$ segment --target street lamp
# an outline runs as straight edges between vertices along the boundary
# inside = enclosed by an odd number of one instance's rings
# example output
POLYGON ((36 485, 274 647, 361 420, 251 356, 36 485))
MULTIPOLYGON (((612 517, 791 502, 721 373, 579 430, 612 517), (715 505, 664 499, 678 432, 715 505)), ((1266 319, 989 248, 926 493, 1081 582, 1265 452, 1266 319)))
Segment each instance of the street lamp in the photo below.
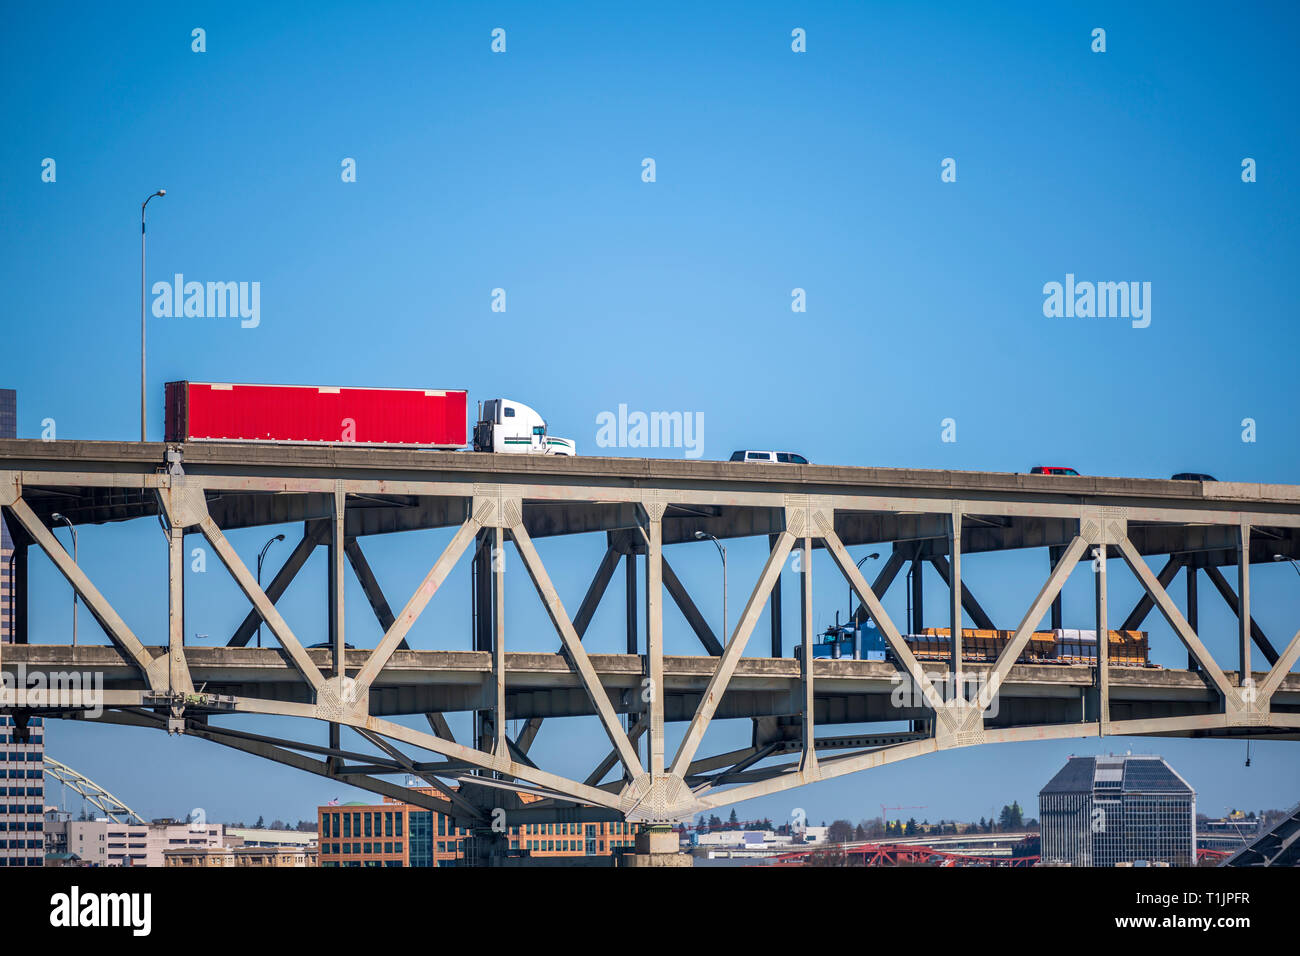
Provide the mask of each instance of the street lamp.
MULTIPOLYGON (((278 534, 266 542, 258 555, 257 564, 257 582, 260 590, 261 584, 261 573, 264 559, 267 552, 272 545, 277 542, 285 539, 285 534, 278 534)), ((259 616, 257 635, 257 647, 261 648, 261 621, 259 616)))
POLYGON ((1284 561, 1289 562, 1294 569, 1300 574, 1300 566, 1297 566, 1297 562, 1288 556, 1279 554, 1275 554, 1272 559, 1275 561, 1284 561))
POLYGON ((140 307, 141 325, 141 393, 140 398, 141 442, 146 441, 146 287, 145 264, 146 259, 145 238, 145 223, 146 207, 152 198, 165 196, 167 190, 159 189, 143 202, 141 208, 141 303, 140 307))
MULTIPOLYGON (((54 513, 51 517, 52 522, 64 522, 71 532, 73 544, 73 556, 74 564, 78 563, 78 553, 77 532, 75 527, 68 518, 60 513, 54 513)), ((73 646, 77 646, 77 605, 78 601, 77 592, 74 585, 73 590, 73 638, 72 642, 73 646)))
MULTIPOLYGON (((852 625, 854 617, 853 600, 853 589, 851 584, 849 590, 848 624, 852 625)), ((856 567, 860 569, 863 563, 869 560, 877 559, 881 556, 878 552, 874 552, 865 556, 856 562, 856 567)))
POLYGON ((724 582, 723 593, 723 616, 722 639, 724 643, 730 639, 727 630, 727 593, 728 589, 727 580, 727 561, 726 548, 720 544, 719 539, 715 536, 702 531, 695 531, 696 540, 712 539, 721 556, 724 582))

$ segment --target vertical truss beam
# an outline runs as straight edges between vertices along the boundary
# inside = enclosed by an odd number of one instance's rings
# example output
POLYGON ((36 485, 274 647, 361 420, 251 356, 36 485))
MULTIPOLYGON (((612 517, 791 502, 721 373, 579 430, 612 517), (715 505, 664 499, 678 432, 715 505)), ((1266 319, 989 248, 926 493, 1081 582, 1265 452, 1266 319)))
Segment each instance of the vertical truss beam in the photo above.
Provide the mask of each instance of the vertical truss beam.
POLYGON ((964 700, 962 677, 962 602, 963 590, 961 574, 961 544, 962 514, 959 506, 954 505, 951 515, 948 533, 951 562, 951 571, 948 583, 950 594, 949 598, 951 651, 950 669, 953 676, 955 694, 964 700))
POLYGON ((1109 643, 1107 545, 1103 542, 1095 551, 1095 626, 1097 637, 1096 710, 1099 737, 1109 734, 1109 643))
POLYGON ((191 693, 193 688, 184 650, 185 621, 184 614, 184 580, 185 570, 184 529, 174 524, 169 524, 167 528, 168 540, 168 576, 169 580, 168 629, 168 689, 173 693, 191 693))
MULTIPOLYGON (((817 767, 817 756, 815 746, 815 710, 813 640, 812 539, 804 536, 800 543, 801 647, 802 708, 800 773, 815 774, 817 767)), ((733 772, 743 768, 736 767, 733 772)))
POLYGON ((649 769, 652 778, 663 776, 665 764, 664 672, 663 621, 663 598, 662 519, 666 505, 657 501, 650 501, 645 504, 646 520, 646 595, 647 645, 646 666, 648 671, 650 700, 649 769))
POLYGON ((493 601, 495 628, 493 654, 493 666, 495 689, 493 719, 495 734, 493 752, 508 757, 506 729, 506 677, 504 597, 504 531, 499 524, 494 529, 493 588, 493 601))

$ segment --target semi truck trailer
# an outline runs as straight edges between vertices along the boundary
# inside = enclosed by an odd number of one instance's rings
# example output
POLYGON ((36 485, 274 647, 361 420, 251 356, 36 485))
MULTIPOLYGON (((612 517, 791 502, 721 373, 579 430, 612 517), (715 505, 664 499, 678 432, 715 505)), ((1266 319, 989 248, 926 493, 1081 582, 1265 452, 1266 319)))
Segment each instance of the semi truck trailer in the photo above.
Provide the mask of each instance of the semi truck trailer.
MULTIPOLYGON (((302 444, 347 444, 451 450, 467 448, 468 393, 462 389, 373 388, 220 383, 181 381, 166 384, 165 437, 168 442, 248 442, 302 444)), ((479 403, 479 420, 472 433, 474 451, 555 455, 576 455, 576 445, 572 440, 548 436, 544 419, 530 407, 506 398, 479 403)))

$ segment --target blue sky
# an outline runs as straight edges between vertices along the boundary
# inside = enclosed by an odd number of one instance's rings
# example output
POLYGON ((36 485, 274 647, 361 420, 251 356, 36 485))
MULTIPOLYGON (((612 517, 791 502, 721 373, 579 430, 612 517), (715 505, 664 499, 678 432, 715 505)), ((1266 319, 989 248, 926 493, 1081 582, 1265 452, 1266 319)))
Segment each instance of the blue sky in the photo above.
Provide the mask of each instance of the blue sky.
MULTIPOLYGON (((472 400, 505 395, 531 404, 585 453, 595 452, 596 416, 619 407, 701 413, 706 459, 743 447, 788 447, 818 462, 1012 471, 1061 462, 1088 474, 1162 476, 1188 469, 1246 481, 1295 482, 1298 459, 1293 375, 1297 194, 1284 166, 1297 152, 1296 12, 1290 5, 1100 4, 1000 6, 993 12, 946 4, 547 5, 319 5, 286 9, 224 4, 96 9, 54 4, 15 8, 1 40, 0 269, 6 301, 0 385, 19 389, 19 435, 35 438, 52 418, 59 438, 134 439, 138 429, 139 202, 160 186, 169 194, 150 204, 148 278, 260 282, 261 324, 248 330, 232 319, 150 319, 150 437, 161 438, 162 383, 175 379, 468 388, 472 400), (1042 286, 1070 273, 1082 280, 1151 282, 1151 321, 1045 318, 1042 286), (957 182, 940 182, 940 162, 956 159, 957 182), (793 28, 807 30, 807 53, 791 52, 793 28), (494 27, 506 29, 506 53, 489 50, 494 27), (1243 158, 1257 161, 1258 182, 1241 181, 1243 158), (942 419, 955 418, 957 442, 941 442, 942 419), (792 289, 806 290, 807 312, 791 312, 792 289), (507 312, 490 311, 494 288, 506 289, 507 312), (1106 29, 1106 53, 1090 51, 1095 27, 1106 29), (206 53, 191 51, 193 28, 206 30, 206 53), (343 159, 356 160, 356 183, 340 180, 343 159), (1243 418, 1256 421, 1256 442, 1242 442, 1243 418), (656 160, 656 182, 641 181, 645 157, 656 160), (55 159, 56 181, 42 182, 43 159, 55 159)), ((744 805, 741 814, 871 817, 881 804, 926 804, 928 817, 976 817, 1015 798, 1027 806, 1069 752, 1162 751, 1201 792, 1201 809, 1293 804, 1300 775, 1291 744, 1259 745, 1247 771, 1243 744, 1118 739, 956 751, 744 805)), ((196 741, 63 723, 52 726, 49 750, 151 815, 204 806, 211 817, 309 817, 339 786, 196 741)), ((147 527, 83 530, 82 560, 139 633, 161 641, 165 626, 161 536, 147 527)), ((1047 564, 1038 553, 968 560, 965 573, 1002 627, 1016 624, 1047 564)), ((190 582, 187 630, 214 645, 243 617, 244 601, 215 563, 190 582)), ((411 592, 445 533, 366 544, 393 604, 411 592)), ((1265 567, 1255 577, 1256 616, 1276 644, 1293 634, 1300 606, 1289 568, 1265 567)), ((580 776, 598 758, 594 723, 544 729, 536 747, 554 769, 580 776)), ((34 641, 64 639, 69 589, 43 558, 33 561, 34 641)), ((603 544, 575 539, 542 546, 565 601, 576 607, 603 544)), ((682 546, 672 560, 714 622, 721 616, 716 552, 682 546)), ((463 579, 426 613, 427 646, 467 647, 463 579)), ((283 604, 299 633, 318 636, 325 570, 317 555, 283 604)), ((761 563, 761 542, 732 545, 732 614, 761 563)), ((520 648, 554 644, 533 596, 519 598, 520 648)), ((622 608, 612 592, 591 630, 593 647, 618 648, 622 608)), ((1233 623, 1209 595, 1202 602, 1208 642, 1226 656, 1233 623)), ((1090 581, 1075 579, 1067 592, 1067 625, 1088 626, 1090 581)), ((348 630, 362 646, 378 633, 354 587, 348 630)), ((846 602, 838 576, 816 596, 819 628, 846 602)), ((1162 623, 1149 618, 1157 659, 1173 665, 1181 653, 1162 623)), ((248 561, 276 528, 231 536, 248 561)), ((1126 571, 1113 575, 1119 605, 1137 592, 1126 571)), ((674 449, 606 449, 603 453, 681 457, 674 449)), ((945 624, 937 578, 926 623, 945 624)), ((691 649, 682 624, 672 620, 668 648, 691 649)), ((748 736, 745 727, 718 731, 718 747, 748 736)))

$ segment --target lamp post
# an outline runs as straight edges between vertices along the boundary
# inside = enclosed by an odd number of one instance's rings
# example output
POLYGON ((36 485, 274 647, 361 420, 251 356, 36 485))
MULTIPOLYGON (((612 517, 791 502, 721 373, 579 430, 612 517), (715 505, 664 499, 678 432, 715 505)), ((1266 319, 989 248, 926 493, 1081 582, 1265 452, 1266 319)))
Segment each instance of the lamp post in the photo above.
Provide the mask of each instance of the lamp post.
MULTIPOLYGON (((267 541, 259 553, 257 561, 257 582, 260 590, 261 584, 261 573, 264 559, 267 552, 272 545, 278 541, 283 541, 286 536, 282 534, 278 534, 267 541)), ((261 625, 262 623, 259 617, 257 632, 257 647, 261 648, 261 625)))
POLYGON ((141 443, 146 441, 146 280, 145 266, 146 260, 145 227, 146 207, 152 198, 165 196, 165 189, 159 189, 143 202, 141 208, 141 303, 140 307, 141 327, 141 372, 140 395, 141 443))
POLYGON ((1296 570, 1297 574, 1300 574, 1300 566, 1297 566, 1296 560, 1291 558, 1287 555, 1276 554, 1272 556, 1274 561, 1285 561, 1291 564, 1294 570, 1296 570))
MULTIPOLYGON (((66 524, 72 534, 74 564, 78 564, 78 545, 76 529, 68 518, 60 513, 54 513, 51 517, 52 522, 62 522, 66 524)), ((73 647, 77 646, 78 639, 77 616, 77 607, 78 599, 75 587, 73 587, 73 622, 72 641, 73 647)))
MULTIPOLYGON (((853 589, 850 584, 849 591, 848 623, 852 626, 854 617, 853 600, 853 589)), ((863 563, 869 560, 877 559, 881 556, 878 552, 874 552, 865 556, 856 562, 856 567, 860 569, 863 563)))
POLYGON ((726 548, 720 544, 719 539, 715 536, 702 531, 695 531, 695 537, 699 540, 711 539, 715 544, 721 556, 723 572, 723 616, 722 639, 724 643, 730 639, 727 630, 727 594, 728 590, 727 577, 727 561, 726 548))

